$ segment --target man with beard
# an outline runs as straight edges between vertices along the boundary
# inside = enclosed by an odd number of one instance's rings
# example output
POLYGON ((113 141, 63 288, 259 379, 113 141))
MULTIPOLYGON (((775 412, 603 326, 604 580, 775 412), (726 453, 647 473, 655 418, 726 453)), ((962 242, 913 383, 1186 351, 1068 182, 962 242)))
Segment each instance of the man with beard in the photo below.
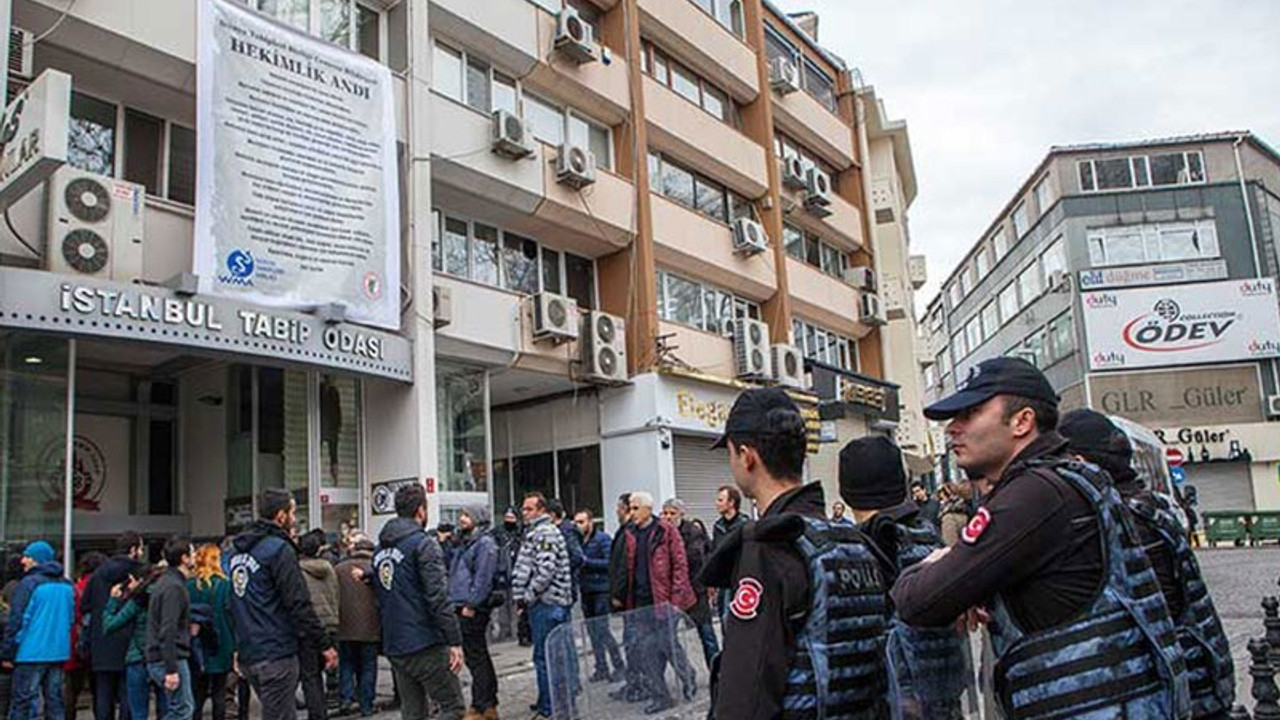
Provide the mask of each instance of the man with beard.
POLYGON ((494 581, 500 551, 492 535, 488 511, 483 506, 465 507, 458 517, 459 549, 450 573, 449 584, 449 600, 458 611, 464 659, 472 677, 471 704, 463 720, 497 720, 497 675, 488 649, 488 630, 495 587, 494 581))
POLYGON ((102 619, 113 586, 127 582, 130 576, 139 574, 146 555, 146 548, 142 537, 136 531, 128 530, 116 541, 116 553, 97 570, 90 579, 81 602, 81 613, 90 618, 88 647, 94 686, 94 720, 115 720, 119 708, 118 717, 127 720, 129 716, 125 673, 126 657, 133 632, 133 623, 108 634, 104 631, 102 619))

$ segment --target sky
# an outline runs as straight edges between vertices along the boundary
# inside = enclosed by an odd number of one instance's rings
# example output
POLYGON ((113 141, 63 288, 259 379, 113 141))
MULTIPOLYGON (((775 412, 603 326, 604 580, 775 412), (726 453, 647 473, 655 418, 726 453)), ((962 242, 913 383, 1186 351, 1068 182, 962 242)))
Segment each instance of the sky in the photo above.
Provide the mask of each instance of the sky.
POLYGON ((1280 3, 1276 0, 1055 0, 773 0, 785 12, 812 10, 820 15, 819 41, 859 70, 885 103, 889 118, 907 120, 919 189, 909 213, 913 253, 927 255, 929 282, 915 297, 920 314, 944 280, 1013 196, 1051 146, 1248 129, 1280 149, 1280 3))

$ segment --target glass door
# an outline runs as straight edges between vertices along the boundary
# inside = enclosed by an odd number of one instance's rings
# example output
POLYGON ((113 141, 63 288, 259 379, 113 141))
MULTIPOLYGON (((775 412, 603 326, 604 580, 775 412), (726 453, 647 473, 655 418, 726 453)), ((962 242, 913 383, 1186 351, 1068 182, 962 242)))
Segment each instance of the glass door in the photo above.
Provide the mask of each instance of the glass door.
POLYGON ((361 431, 359 410, 361 401, 359 380, 328 373, 313 374, 312 386, 315 406, 312 463, 312 475, 317 478, 318 492, 312 519, 314 524, 344 541, 351 529, 362 528, 362 515, 360 485, 361 469, 360 443, 361 431))

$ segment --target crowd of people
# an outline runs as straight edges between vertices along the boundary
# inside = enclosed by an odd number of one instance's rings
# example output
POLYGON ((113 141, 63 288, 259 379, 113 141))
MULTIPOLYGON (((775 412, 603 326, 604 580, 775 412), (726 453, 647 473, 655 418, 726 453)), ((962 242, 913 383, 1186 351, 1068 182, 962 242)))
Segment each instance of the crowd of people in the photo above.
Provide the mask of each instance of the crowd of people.
POLYGON ((4 588, 7 621, 0 651, 0 692, 13 719, 72 716, 79 694, 91 688, 95 718, 187 718, 248 716, 251 689, 264 719, 326 718, 336 691, 338 712, 373 714, 379 656, 389 659, 401 716, 407 720, 494 720, 501 692, 489 645, 494 628, 531 647, 537 685, 532 720, 571 717, 585 684, 608 684, 608 697, 657 715, 708 691, 713 720, 797 718, 961 718, 963 693, 977 691, 1005 718, 1093 717, 1226 718, 1235 697, 1230 648, 1174 504, 1142 486, 1126 434, 1100 413, 1079 409, 1059 418, 1056 395, 1039 370, 1017 359, 983 361, 962 391, 926 409, 929 418, 945 422, 952 455, 969 480, 941 485, 935 496, 906 477, 901 452, 879 435, 850 441, 839 453, 839 500, 828 506, 820 482, 802 483, 808 440, 804 419, 782 389, 747 390, 735 402, 716 447, 726 448, 731 482, 716 492, 717 519, 710 532, 679 497, 658 502, 648 491, 627 492, 616 500, 617 533, 611 538, 590 507, 570 512, 556 499, 531 491, 493 527, 487 507, 469 507, 429 532, 427 493, 418 483, 401 487, 376 541, 357 530, 335 543, 320 529, 297 535, 294 498, 284 490, 265 490, 258 498, 258 520, 236 536, 197 547, 184 537, 170 538, 152 567, 142 537, 125 532, 111 558, 88 553, 70 582, 47 541, 31 542, 21 554, 21 577, 4 588), (991 685, 975 689, 969 649, 976 629, 984 627, 991 685), (703 652, 693 659, 678 634, 687 628, 703 652), (566 626, 578 613, 585 638, 566 626), (472 680, 465 692, 459 673, 465 665, 472 680))

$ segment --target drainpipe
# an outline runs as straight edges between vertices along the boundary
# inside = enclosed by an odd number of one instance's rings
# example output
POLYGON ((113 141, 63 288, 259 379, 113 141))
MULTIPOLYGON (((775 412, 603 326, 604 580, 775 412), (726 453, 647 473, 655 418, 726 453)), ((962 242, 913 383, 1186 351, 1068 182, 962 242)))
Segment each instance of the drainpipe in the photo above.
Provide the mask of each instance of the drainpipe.
MULTIPOLYGON (((873 268, 877 281, 877 291, 884 286, 885 279, 881 254, 877 245, 871 198, 870 157, 866 125, 866 111, 864 95, 860 87, 855 91, 855 119, 857 127, 859 154, 862 160, 862 197, 864 205, 864 217, 867 221, 868 243, 871 249, 873 268)), ((891 345, 889 341, 888 322, 878 329, 881 353, 881 366, 883 379, 888 379, 889 368, 893 367, 891 359, 891 345)))
MULTIPOLYGON (((1241 156, 1240 147, 1246 139, 1247 135, 1240 135, 1233 143, 1234 160, 1247 224, 1254 267, 1256 276, 1260 278, 1264 276, 1257 240, 1254 219, 1248 194, 1241 156)), ((1280 361, 1274 358, 1268 363, 1273 383, 1273 392, 1280 393, 1280 361)))

